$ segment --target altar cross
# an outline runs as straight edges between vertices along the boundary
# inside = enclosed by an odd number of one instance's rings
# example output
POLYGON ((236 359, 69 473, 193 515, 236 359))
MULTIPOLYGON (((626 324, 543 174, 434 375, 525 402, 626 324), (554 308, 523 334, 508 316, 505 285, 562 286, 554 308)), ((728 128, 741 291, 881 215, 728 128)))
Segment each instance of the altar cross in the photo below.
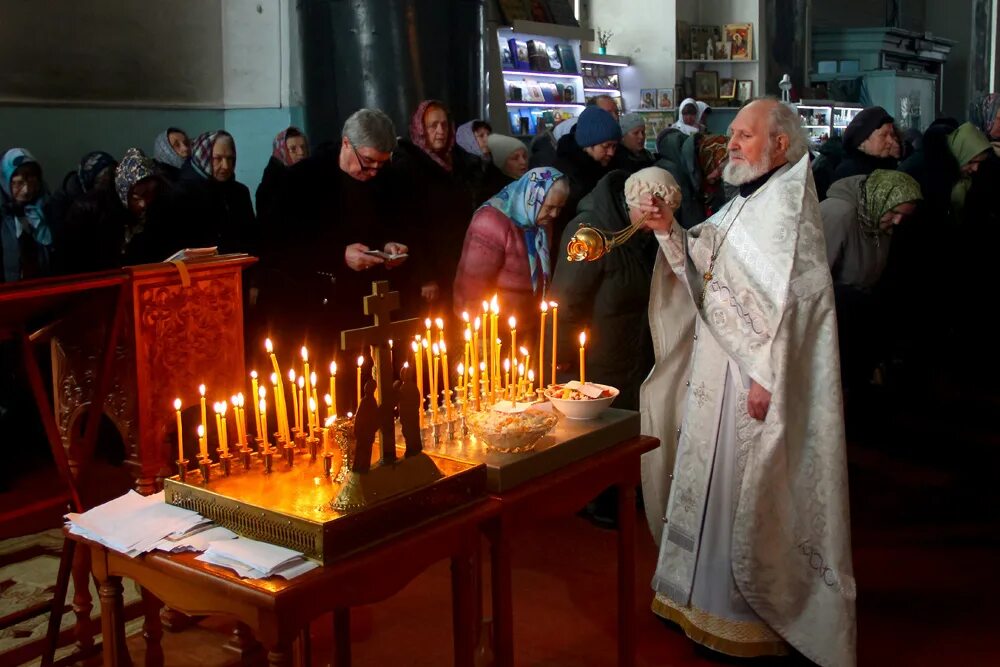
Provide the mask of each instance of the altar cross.
POLYGON ((379 437, 382 463, 390 463, 395 460, 395 426, 393 418, 393 405, 383 405, 383 395, 392 395, 393 370, 389 361, 389 340, 404 342, 402 349, 408 349, 406 343, 419 333, 421 322, 416 318, 392 322, 390 313, 400 308, 399 292, 389 292, 389 281, 373 281, 372 294, 365 296, 363 300, 365 315, 374 316, 374 325, 340 332, 342 350, 365 349, 370 348, 374 364, 374 376, 377 384, 376 397, 380 407, 379 437))

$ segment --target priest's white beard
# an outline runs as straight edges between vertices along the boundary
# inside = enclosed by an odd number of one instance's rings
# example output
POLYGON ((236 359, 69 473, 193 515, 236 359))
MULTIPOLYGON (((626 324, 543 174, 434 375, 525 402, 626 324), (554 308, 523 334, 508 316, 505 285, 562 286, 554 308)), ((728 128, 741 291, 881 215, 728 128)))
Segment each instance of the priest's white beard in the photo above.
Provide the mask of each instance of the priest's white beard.
POLYGON ((729 156, 730 158, 723 170, 723 179, 731 185, 738 186, 752 181, 762 176, 771 170, 770 155, 769 149, 762 158, 760 162, 753 164, 742 161, 737 162, 733 162, 732 157, 742 157, 741 153, 737 151, 731 152, 729 156))

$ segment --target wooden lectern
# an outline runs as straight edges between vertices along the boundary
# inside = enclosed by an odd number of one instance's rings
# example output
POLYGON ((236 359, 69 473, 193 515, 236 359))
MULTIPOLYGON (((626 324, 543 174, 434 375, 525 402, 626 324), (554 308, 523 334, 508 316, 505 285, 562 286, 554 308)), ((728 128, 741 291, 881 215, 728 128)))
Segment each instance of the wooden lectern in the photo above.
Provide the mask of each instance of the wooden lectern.
MULTIPOLYGON (((176 472, 176 429, 172 403, 179 396, 186 409, 198 408, 198 385, 208 385, 211 402, 226 397, 245 382, 244 364, 242 271, 257 260, 245 255, 229 255, 177 263, 163 263, 127 267, 128 293, 111 374, 112 382, 102 412, 113 423, 125 446, 126 460, 140 493, 151 494, 161 487, 163 478, 176 472)), ((80 417, 85 414, 91 399, 101 344, 111 323, 87 320, 83 312, 62 321, 52 341, 54 396, 58 428, 73 467, 76 435, 80 430, 80 417)))

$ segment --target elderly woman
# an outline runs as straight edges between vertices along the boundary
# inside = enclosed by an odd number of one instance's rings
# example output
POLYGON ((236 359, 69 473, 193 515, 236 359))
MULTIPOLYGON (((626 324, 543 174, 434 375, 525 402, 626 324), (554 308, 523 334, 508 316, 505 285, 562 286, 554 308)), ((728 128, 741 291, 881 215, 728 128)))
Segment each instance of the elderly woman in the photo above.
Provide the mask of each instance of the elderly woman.
POLYGON ((901 152, 901 145, 896 133, 893 117, 882 107, 868 107, 857 114, 844 131, 843 139, 844 157, 834 170, 833 182, 849 176, 869 174, 876 169, 896 169, 901 152))
POLYGON ((49 196, 43 180, 41 166, 29 152, 22 148, 11 148, 0 159, 0 189, 3 195, 0 199, 0 239, 3 282, 11 282, 44 276, 53 273, 55 261, 54 236, 49 213, 49 196))
POLYGON ((393 169, 410 189, 405 199, 414 218, 412 222, 411 262, 420 286, 421 297, 427 303, 438 302, 449 306, 451 280, 457 266, 468 221, 474 210, 474 179, 467 154, 456 146, 455 129, 446 105, 438 100, 425 100, 419 104, 410 120, 409 139, 400 140, 394 159, 393 169))
POLYGON ((480 206, 501 191, 505 187, 518 179, 526 173, 529 167, 528 152, 524 143, 515 138, 499 134, 491 134, 487 140, 491 162, 487 167, 480 185, 477 189, 476 200, 480 206))
POLYGON ((255 194, 256 213, 263 226, 266 221, 273 218, 273 209, 282 190, 289 168, 308 157, 310 153, 308 140, 304 133, 293 125, 275 135, 272 146, 272 153, 255 194))
POLYGON ((505 309, 523 317, 527 327, 534 320, 525 316, 536 312, 538 302, 545 297, 552 274, 550 236, 552 224, 565 204, 569 193, 568 184, 562 173, 552 168, 543 167, 530 170, 478 209, 470 222, 454 283, 454 313, 477 311, 482 301, 497 293, 505 309))
POLYGON ((706 102, 697 101, 692 98, 685 98, 679 107, 681 114, 681 118, 674 123, 671 127, 679 130, 688 135, 692 135, 705 130, 705 115, 711 111, 710 107, 706 102))
POLYGON ((224 130, 202 133, 194 142, 190 158, 182 167, 178 184, 179 213, 187 216, 187 237, 194 243, 204 246, 218 246, 220 252, 255 252, 257 238, 256 221, 248 187, 234 179, 237 154, 233 136, 224 130))
POLYGON ((456 144, 469 155, 473 164, 478 164, 483 170, 491 163, 490 150, 488 143, 488 137, 493 134, 492 126, 484 120, 478 119, 464 123, 456 129, 456 144))
POLYGON ((631 174, 647 167, 652 166, 655 160, 653 156, 645 147, 646 134, 645 127, 645 120, 640 113, 628 113, 621 117, 619 123, 622 133, 620 144, 611 163, 613 168, 624 170, 631 174))
POLYGON ((175 127, 169 127, 158 135, 154 142, 154 163, 161 174, 170 181, 174 182, 179 178, 181 169, 191 153, 191 143, 187 134, 182 129, 175 127))

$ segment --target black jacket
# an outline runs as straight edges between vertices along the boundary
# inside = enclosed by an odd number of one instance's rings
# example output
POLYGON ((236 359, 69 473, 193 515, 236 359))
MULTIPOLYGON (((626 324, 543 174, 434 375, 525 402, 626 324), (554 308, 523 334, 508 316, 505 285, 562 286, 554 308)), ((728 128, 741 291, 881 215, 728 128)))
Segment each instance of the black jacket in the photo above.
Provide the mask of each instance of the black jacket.
POLYGON ((578 203, 595 188, 598 182, 611 169, 603 166, 595 160, 576 143, 575 134, 571 132, 559 139, 557 147, 557 154, 553 167, 562 172, 569 181, 570 192, 565 206, 553 226, 553 237, 560 238, 569 221, 576 216, 578 203))
POLYGON ((643 148, 639 154, 634 153, 625 147, 623 144, 619 143, 615 154, 610 164, 610 169, 620 169, 632 174, 644 168, 653 166, 655 162, 654 156, 648 151, 643 148))
POLYGON ((180 179, 174 191, 174 206, 178 214, 183 216, 178 224, 183 226, 188 247, 195 246, 203 247, 218 246, 220 254, 243 252, 254 254, 258 252, 258 232, 256 220, 248 188, 234 179, 222 182, 200 176, 188 160, 181 169, 180 179))
POLYGON ((894 158, 889 157, 883 158, 874 157, 855 149, 846 149, 842 160, 838 164, 834 172, 833 182, 850 176, 871 174, 874 170, 879 169, 896 170, 899 162, 894 158))
POLYGON ((273 225, 275 212, 274 210, 279 196, 284 186, 283 181, 287 177, 289 168, 273 156, 269 160, 263 173, 261 181, 255 193, 256 214, 262 231, 262 236, 265 237, 274 232, 273 225))
MULTIPOLYGON (((639 387, 653 366, 654 356, 647 312, 652 274, 658 246, 654 236, 647 232, 638 232, 626 244, 615 249, 605 257, 593 262, 568 262, 563 252, 552 253, 559 258, 551 289, 552 298, 559 303, 560 361, 570 364, 575 370, 572 377, 578 377, 577 338, 581 330, 588 330, 587 357, 587 380, 617 387, 621 392, 614 407, 638 410, 639 387)), ((624 197, 624 183, 630 174, 616 169, 600 180, 592 192, 580 202, 577 215, 565 231, 557 248, 565 248, 581 222, 613 234, 630 224, 624 197)))

